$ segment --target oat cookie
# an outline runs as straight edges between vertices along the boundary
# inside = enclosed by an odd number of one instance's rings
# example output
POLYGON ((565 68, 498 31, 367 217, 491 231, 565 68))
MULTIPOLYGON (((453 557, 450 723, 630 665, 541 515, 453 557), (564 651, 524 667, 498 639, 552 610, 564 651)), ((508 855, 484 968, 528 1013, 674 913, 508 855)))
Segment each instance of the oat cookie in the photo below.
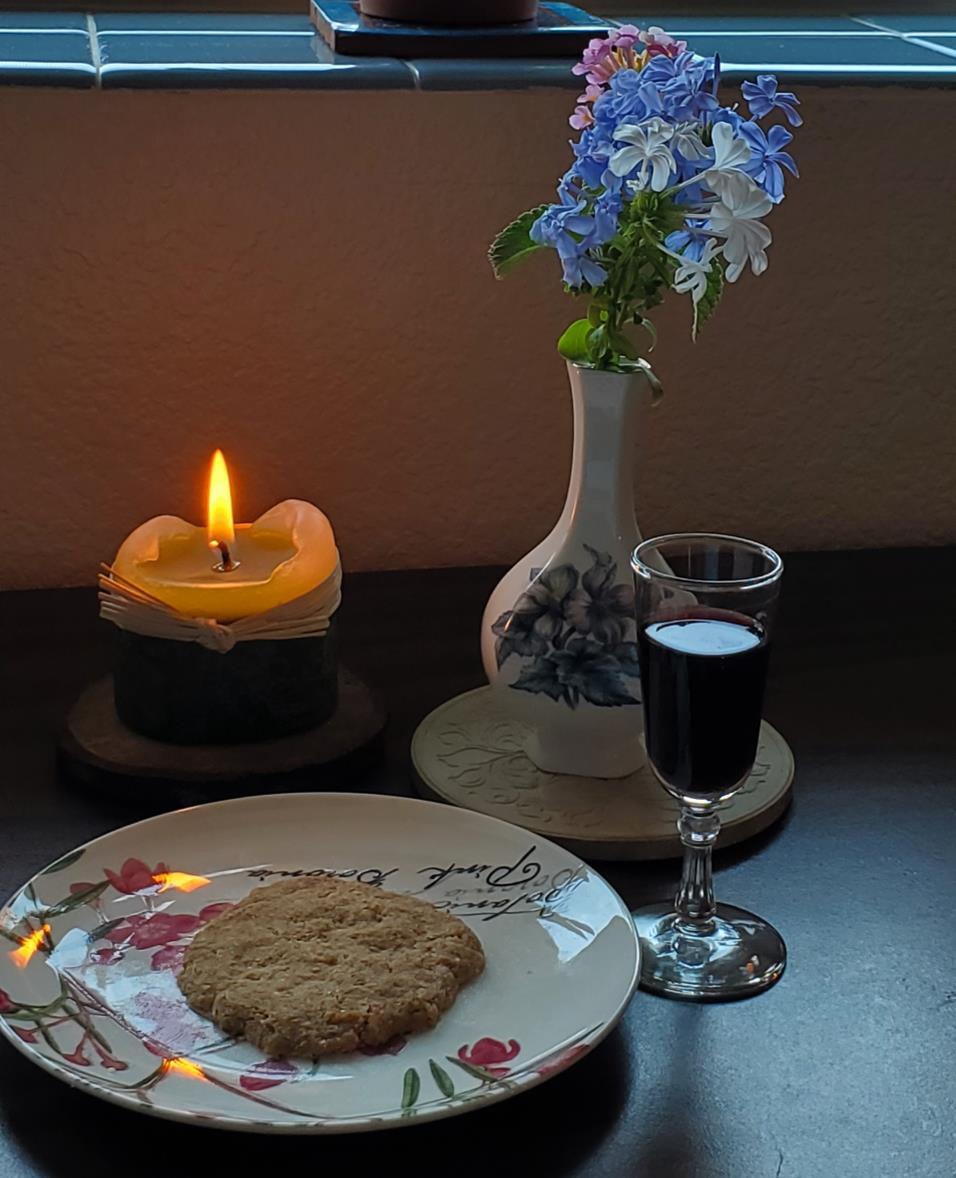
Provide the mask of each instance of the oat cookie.
POLYGON ((483 971, 485 960, 479 939, 466 925, 423 900, 328 876, 294 878, 260 888, 203 927, 187 949, 178 984, 192 1007, 218 1024, 226 1033, 243 1037, 269 1055, 314 1057, 382 1044, 398 1034, 430 1029, 453 1003, 461 987, 483 971))

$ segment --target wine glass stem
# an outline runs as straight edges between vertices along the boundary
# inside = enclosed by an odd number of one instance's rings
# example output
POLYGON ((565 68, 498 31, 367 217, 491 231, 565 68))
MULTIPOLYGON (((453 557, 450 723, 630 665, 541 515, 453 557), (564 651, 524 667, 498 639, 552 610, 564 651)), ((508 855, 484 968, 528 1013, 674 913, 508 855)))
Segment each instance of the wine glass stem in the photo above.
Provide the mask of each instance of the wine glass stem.
POLYGON ((714 809, 701 809, 683 806, 677 825, 684 851, 682 878, 675 902, 676 912, 687 933, 694 935, 707 935, 712 929, 716 906, 714 895, 712 871, 712 850, 720 828, 720 818, 714 809))

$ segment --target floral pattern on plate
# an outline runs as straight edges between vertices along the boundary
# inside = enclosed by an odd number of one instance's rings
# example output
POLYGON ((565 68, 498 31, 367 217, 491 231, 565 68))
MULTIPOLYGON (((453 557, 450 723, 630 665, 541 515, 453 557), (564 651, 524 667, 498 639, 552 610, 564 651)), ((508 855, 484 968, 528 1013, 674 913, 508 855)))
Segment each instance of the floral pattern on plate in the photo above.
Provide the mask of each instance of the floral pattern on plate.
POLYGON ((500 823, 423 802, 347 795, 291 795, 277 799, 243 799, 159 817, 139 826, 171 827, 169 841, 137 848, 134 834, 118 831, 65 857, 34 878, 0 911, 0 932, 8 947, 0 953, 0 1030, 29 1057, 68 1082, 113 1101, 163 1116, 273 1132, 334 1132, 381 1127, 450 1114, 508 1096, 567 1066, 607 1034, 636 980, 636 941, 626 911, 608 887, 568 853, 500 823), (269 1059, 249 1044, 230 1038, 188 1006, 175 981, 184 953, 194 933, 260 883, 292 875, 327 873, 418 894, 473 924, 489 951, 489 980, 473 982, 435 1030, 348 1055, 315 1061, 269 1059), (510 992, 511 953, 488 947, 533 942, 542 994, 570 992, 561 959, 574 974, 609 930, 622 966, 615 1007, 584 1027, 570 1008, 551 1025, 535 1025, 536 1002, 515 1006, 502 1032, 486 1033, 502 1005, 493 995, 510 992), (364 810, 383 833, 369 856, 322 865, 229 862, 229 837, 203 836, 204 812, 250 812, 250 830, 262 829, 265 810, 279 833, 260 836, 268 853, 300 840, 296 853, 307 851, 309 823, 290 816, 283 826, 275 814, 304 807, 317 830, 323 813, 344 805, 356 815, 327 825, 325 850, 361 856, 361 835, 350 849, 348 831, 361 829, 364 810), (425 822, 419 849, 385 861, 395 817, 410 812, 438 821, 438 828, 480 822, 510 832, 502 850, 481 841, 446 856, 425 822))

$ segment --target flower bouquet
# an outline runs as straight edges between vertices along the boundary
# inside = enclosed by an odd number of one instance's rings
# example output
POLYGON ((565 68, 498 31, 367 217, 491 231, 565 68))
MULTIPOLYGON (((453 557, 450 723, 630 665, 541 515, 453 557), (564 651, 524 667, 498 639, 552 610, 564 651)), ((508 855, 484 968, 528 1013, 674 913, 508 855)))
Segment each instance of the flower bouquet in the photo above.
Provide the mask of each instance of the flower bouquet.
POLYGON ((597 778, 624 777, 644 763, 635 706, 641 702, 629 557, 641 538, 635 515, 633 465, 641 391, 661 389, 634 336, 639 328, 654 335, 648 313, 671 290, 691 296, 693 337, 714 309, 727 282, 735 282, 748 266, 756 275, 765 271, 771 235, 763 220, 784 197, 785 172, 797 173, 787 149, 792 133, 777 119, 762 125, 773 114, 799 125, 798 101, 768 75, 742 86, 748 114, 719 100, 719 59, 697 55, 661 30, 624 26, 590 45, 574 71, 588 82, 570 122, 577 132, 572 165, 559 182, 557 203, 532 209, 503 230, 489 253, 499 278, 532 252, 553 247, 560 258, 566 290, 588 300, 588 313, 565 330, 557 347, 568 363, 574 414, 574 456, 565 507, 552 532, 505 574, 486 606, 482 630, 483 663, 502 710, 525 724, 527 756, 543 771, 597 778))
POLYGON ((558 202, 527 211, 497 236, 489 256, 499 278, 532 252, 548 247, 557 250, 567 291, 589 298, 588 315, 572 324, 561 337, 558 350, 569 361, 611 371, 628 370, 644 362, 628 330, 635 325, 654 334, 647 314, 670 289, 692 297, 692 336, 715 309, 726 282, 735 282, 748 266, 757 276, 765 271, 771 232, 763 221, 784 197, 785 173, 799 174, 787 147, 793 136, 780 121, 762 125, 776 113, 793 126, 802 124, 795 95, 779 91, 776 78, 765 74, 741 87, 749 118, 737 106, 720 104, 720 58, 699 56, 655 26, 644 32, 628 24, 591 43, 574 71, 588 82, 569 123, 581 135, 571 144, 575 160, 558 184, 558 202))

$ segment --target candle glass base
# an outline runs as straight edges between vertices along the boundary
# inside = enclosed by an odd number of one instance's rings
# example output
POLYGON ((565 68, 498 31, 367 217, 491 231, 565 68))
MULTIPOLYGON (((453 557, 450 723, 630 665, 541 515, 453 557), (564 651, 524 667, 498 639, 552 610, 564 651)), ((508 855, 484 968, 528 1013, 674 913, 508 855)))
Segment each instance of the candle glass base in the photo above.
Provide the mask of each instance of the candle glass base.
POLYGON ((156 740, 182 745, 233 744, 275 739, 316 727, 332 715, 337 705, 338 681, 336 619, 323 637, 241 641, 225 653, 209 650, 199 644, 146 636, 118 629, 114 660, 115 706, 120 720, 132 731, 156 740))
POLYGON ((779 933, 768 923, 752 913, 730 905, 718 904, 714 915, 701 922, 689 921, 678 914, 671 903, 637 910, 634 919, 641 941, 641 988, 669 997, 698 1001, 712 1001, 743 998, 767 989, 781 977, 786 964, 786 947, 779 933))

